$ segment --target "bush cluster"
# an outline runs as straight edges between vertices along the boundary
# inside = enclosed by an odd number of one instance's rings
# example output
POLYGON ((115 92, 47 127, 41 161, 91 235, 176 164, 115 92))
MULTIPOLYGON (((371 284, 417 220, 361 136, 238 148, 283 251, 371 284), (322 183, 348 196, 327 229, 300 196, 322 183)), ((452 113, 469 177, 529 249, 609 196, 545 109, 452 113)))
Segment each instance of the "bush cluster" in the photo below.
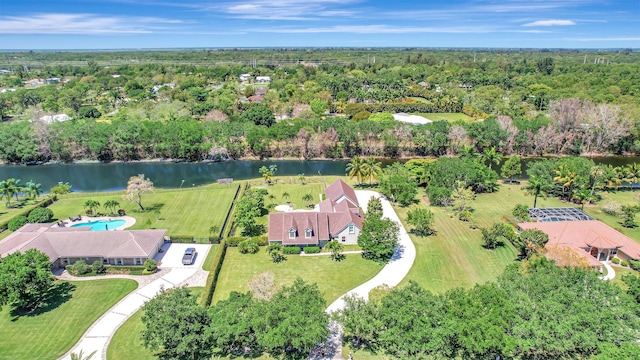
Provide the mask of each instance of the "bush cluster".
POLYGON ((527 206, 523 204, 518 204, 513 208, 512 213, 512 215, 522 222, 527 222, 531 220, 530 217, 527 206))
POLYGON ((631 259, 630 261, 629 259, 629 264, 632 269, 638 271, 640 271, 640 260, 635 260, 631 259))
POLYGON ((612 260, 611 258, 611 262, 614 264, 618 264, 620 263, 620 259, 618 258, 613 258, 612 260))
POLYGON ((259 250, 259 245, 250 238, 249 239, 239 242, 238 245, 239 252, 243 254, 254 254, 258 252, 259 250))
POLYGON ((28 222, 31 223, 44 223, 48 222, 53 218, 53 214, 52 210, 48 208, 38 207, 37 207, 30 212, 28 216, 28 222))
POLYGON ((301 253, 300 247, 296 246, 286 246, 282 248, 282 253, 290 255, 299 254, 301 253))
POLYGON ((156 261, 152 259, 149 259, 145 261, 143 265, 144 270, 143 271, 143 275, 155 273, 157 270, 157 265, 156 261))
POLYGON ((320 249, 321 250, 319 246, 308 246, 304 248, 304 253, 307 254, 313 254, 320 253, 320 249))
MULTIPOLYGON (((228 247, 238 247, 240 243, 248 239, 245 237, 228 237, 230 238, 226 238, 225 243, 226 243, 228 247)), ((258 236, 256 237, 251 237, 251 240, 259 246, 268 246, 268 240, 266 236, 258 236)))
POLYGON ((8 226, 8 230, 13 231, 17 230, 28 222, 27 217, 23 215, 21 215, 15 217, 9 221, 8 226))

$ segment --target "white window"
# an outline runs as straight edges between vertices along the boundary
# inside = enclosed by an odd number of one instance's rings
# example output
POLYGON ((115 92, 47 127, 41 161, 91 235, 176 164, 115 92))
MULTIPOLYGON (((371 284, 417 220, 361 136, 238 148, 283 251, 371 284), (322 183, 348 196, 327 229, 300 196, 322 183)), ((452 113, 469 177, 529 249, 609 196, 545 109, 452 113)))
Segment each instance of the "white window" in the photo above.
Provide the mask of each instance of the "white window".
POLYGON ((350 224, 348 229, 349 233, 350 234, 354 234, 355 232, 355 228, 354 224, 350 224))
POLYGON ((313 236, 313 232, 312 229, 307 228, 305 231, 305 238, 311 238, 313 236))
POLYGON ((294 229, 290 229, 289 232, 289 238, 292 239, 296 237, 296 231, 294 229))

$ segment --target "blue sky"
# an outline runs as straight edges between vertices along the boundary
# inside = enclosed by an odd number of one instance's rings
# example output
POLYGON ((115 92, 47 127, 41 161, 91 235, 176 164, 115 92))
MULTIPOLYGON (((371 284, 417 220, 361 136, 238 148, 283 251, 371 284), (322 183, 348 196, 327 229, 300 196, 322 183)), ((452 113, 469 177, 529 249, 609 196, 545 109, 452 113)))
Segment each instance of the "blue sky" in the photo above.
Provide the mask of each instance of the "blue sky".
POLYGON ((0 0, 0 49, 101 49, 124 48, 239 47, 446 47, 617 48, 640 48, 640 0, 616 0, 600 1, 578 0, 454 0, 442 1, 374 0, 183 0, 0 0))

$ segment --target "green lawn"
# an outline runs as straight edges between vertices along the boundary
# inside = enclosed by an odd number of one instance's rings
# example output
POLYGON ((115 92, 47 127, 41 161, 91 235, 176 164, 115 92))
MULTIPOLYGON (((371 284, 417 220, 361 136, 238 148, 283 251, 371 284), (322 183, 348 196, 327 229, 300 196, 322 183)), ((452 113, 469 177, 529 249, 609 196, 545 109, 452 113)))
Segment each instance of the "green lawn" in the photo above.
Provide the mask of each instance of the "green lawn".
MULTIPOLYGON (((161 190, 143 195, 142 204, 146 207, 146 211, 142 212, 135 203, 127 201, 122 198, 124 192, 106 193, 76 194, 66 195, 50 207, 56 218, 63 219, 85 213, 84 203, 91 198, 103 204, 109 200, 117 200, 128 215, 136 218, 136 224, 129 229, 168 229, 168 235, 181 236, 193 236, 199 238, 205 238, 210 235, 209 228, 215 226, 221 227, 229 209, 235 193, 237 185, 232 186, 215 184, 196 188, 165 190, 161 190)), ((107 213, 107 209, 101 207, 98 211, 107 213)))
MULTIPOLYGON (((401 284, 405 284, 412 279, 425 288, 435 292, 442 292, 459 286, 470 287, 477 283, 483 283, 496 279, 503 271, 505 267, 516 259, 517 252, 509 243, 492 251, 482 248, 481 231, 469 229, 469 224, 451 216, 446 209, 439 207, 430 207, 435 214, 435 225, 436 235, 425 237, 410 235, 416 247, 417 257, 414 265, 401 284)), ((519 203, 531 206, 534 197, 524 195, 520 185, 502 185, 497 193, 477 195, 472 205, 476 222, 481 227, 489 227, 495 222, 503 222, 502 216, 510 214, 513 207, 519 203)), ((538 198, 538 207, 553 206, 568 206, 553 198, 542 199, 538 198)), ((408 231, 411 228, 404 220, 409 209, 396 206, 396 210, 408 231)), ((428 206, 423 191, 420 206, 428 206)))
POLYGON ((425 117, 433 121, 444 120, 451 122, 455 122, 460 121, 466 123, 471 123, 475 121, 475 119, 463 113, 416 113, 413 115, 417 115, 425 117))
POLYGON ((309 257, 302 257, 298 255, 287 255, 287 260, 278 264, 273 263, 262 246, 258 254, 240 254, 237 248, 229 248, 219 277, 213 300, 214 305, 219 300, 226 299, 231 291, 245 292, 249 291, 246 285, 253 276, 266 271, 274 272, 276 282, 280 284, 289 285, 298 277, 312 283, 317 283, 320 290, 329 304, 346 292, 370 279, 378 273, 382 266, 370 261, 365 260, 358 254, 347 254, 345 260, 338 262, 331 260, 329 256, 309 257))
POLYGON ((204 262, 203 261, 202 269, 206 271, 210 271, 213 262, 219 245, 217 244, 213 244, 207 255, 204 262))
POLYGON ((105 312, 126 295, 138 287, 134 280, 122 279, 105 279, 90 281, 68 282, 55 282, 58 295, 49 307, 44 308, 32 314, 21 316, 12 316, 10 309, 7 305, 0 312, 0 359, 14 360, 23 359, 57 359, 72 347, 89 327, 94 322, 105 312))
MULTIPOLYGON (((31 200, 27 200, 22 197, 19 197, 19 201, 17 203, 14 196, 10 204, 11 207, 7 208, 6 201, 3 199, 0 206, 0 222, 8 221, 12 218, 28 209, 32 208, 37 204, 31 200)), ((38 202, 44 201, 47 197, 42 195, 38 197, 38 202)))
MULTIPOLYGON (((585 211, 587 212, 595 218, 602 221, 608 225, 621 232, 627 236, 635 240, 640 242, 640 227, 632 228, 624 228, 621 224, 621 217, 609 215, 602 211, 601 207, 609 202, 615 202, 621 205, 637 205, 639 191, 627 190, 621 190, 616 192, 601 192, 603 199, 594 206, 588 205, 585 206, 585 211)), ((638 215, 635 219, 638 220, 638 215)))
POLYGON ((317 204, 320 200, 319 195, 324 193, 324 183, 307 183, 303 185, 296 179, 282 178, 276 178, 276 183, 272 185, 267 185, 262 181, 251 181, 250 184, 252 188, 263 188, 267 190, 268 194, 265 198, 265 205, 272 204, 279 205, 286 204, 289 200, 295 209, 309 209, 306 207, 307 203, 301 199, 307 194, 312 194, 312 204, 317 204), (290 194, 287 198, 282 196, 286 193, 290 194), (296 181, 292 183, 291 181, 296 181))
MULTIPOLYGON (((125 359, 148 360, 153 360, 157 359, 150 350, 144 347, 141 339, 141 335, 144 330, 144 326, 141 320, 144 311, 139 310, 130 317, 116 332, 108 346, 107 353, 107 359, 125 359)), ((193 296, 199 299, 204 287, 194 287, 190 289, 193 296)))

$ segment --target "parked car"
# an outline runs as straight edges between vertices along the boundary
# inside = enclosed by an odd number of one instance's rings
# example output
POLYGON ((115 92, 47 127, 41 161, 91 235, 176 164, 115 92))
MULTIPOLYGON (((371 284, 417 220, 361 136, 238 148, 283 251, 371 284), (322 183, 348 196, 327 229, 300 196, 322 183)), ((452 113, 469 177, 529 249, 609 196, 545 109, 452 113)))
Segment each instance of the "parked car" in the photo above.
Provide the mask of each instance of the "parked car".
POLYGON ((187 248, 184 253, 182 261, 183 265, 189 265, 193 264, 193 262, 197 253, 196 249, 194 248, 187 248))

